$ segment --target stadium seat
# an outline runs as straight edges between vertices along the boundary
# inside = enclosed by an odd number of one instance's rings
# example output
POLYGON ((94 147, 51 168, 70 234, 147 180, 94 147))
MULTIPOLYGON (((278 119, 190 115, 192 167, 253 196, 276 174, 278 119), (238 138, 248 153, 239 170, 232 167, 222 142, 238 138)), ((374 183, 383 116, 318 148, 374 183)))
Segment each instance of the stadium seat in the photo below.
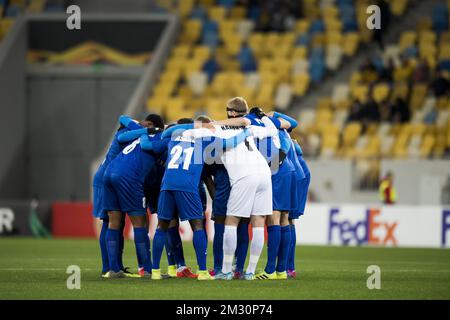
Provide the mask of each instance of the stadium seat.
POLYGON ((309 87, 310 81, 310 77, 308 73, 304 72, 300 73, 298 73, 293 76, 293 91, 295 95, 300 97, 304 96, 309 87))
POLYGON ((200 72, 192 72, 188 77, 188 83, 192 91, 195 95, 201 95, 204 91, 207 85, 208 81, 208 77, 206 73, 200 72))
POLYGON ((378 84, 373 87, 372 94, 373 99, 378 103, 380 103, 386 100, 388 97, 390 93, 390 88, 389 84, 385 83, 381 83, 379 84, 378 84))
POLYGON ((282 110, 287 110, 290 105, 292 98, 293 91, 291 85, 286 83, 283 83, 278 86, 275 97, 275 105, 277 109, 282 110))
POLYGON ((350 122, 345 128, 343 134, 343 146, 346 147, 350 147, 354 145, 359 136, 361 132, 362 128, 361 124, 358 122, 350 122))

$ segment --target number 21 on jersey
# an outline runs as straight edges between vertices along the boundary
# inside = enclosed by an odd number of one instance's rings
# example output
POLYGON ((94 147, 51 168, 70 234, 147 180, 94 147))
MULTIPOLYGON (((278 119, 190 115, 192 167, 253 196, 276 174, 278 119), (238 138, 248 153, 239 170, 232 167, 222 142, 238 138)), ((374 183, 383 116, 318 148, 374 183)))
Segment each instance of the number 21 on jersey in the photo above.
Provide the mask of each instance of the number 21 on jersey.
POLYGON ((179 169, 179 165, 178 161, 184 152, 183 169, 184 170, 189 170, 189 167, 191 162, 194 149, 193 147, 190 147, 183 150, 183 147, 180 145, 176 145, 178 146, 173 147, 170 153, 171 155, 171 159, 168 165, 168 169, 179 169))

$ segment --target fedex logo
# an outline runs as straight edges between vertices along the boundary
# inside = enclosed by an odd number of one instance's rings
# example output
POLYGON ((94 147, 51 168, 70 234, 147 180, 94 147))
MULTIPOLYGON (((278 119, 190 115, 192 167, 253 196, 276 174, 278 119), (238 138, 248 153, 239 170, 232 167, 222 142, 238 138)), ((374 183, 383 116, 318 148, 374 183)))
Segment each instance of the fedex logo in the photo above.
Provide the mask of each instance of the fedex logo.
POLYGON ((382 245, 392 244, 394 246, 398 245, 395 235, 395 230, 397 226, 398 222, 389 222, 381 220, 379 216, 381 212, 379 209, 368 209, 362 217, 353 211, 351 215, 346 212, 341 212, 341 210, 337 208, 332 208, 330 211, 328 241, 329 244, 341 244, 348 245, 352 244, 361 245, 365 244, 382 245), (361 219, 355 218, 355 216, 361 219))

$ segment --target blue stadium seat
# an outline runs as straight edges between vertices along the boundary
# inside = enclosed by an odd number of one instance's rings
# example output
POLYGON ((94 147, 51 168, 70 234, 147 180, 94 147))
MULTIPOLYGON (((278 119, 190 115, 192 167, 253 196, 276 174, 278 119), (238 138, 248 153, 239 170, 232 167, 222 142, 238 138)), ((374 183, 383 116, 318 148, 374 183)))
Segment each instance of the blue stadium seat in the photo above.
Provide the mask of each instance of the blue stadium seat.
POLYGON ((325 64, 323 60, 319 58, 315 58, 310 60, 310 64, 309 71, 311 79, 314 84, 317 84, 321 82, 325 76, 326 68, 325 64))
POLYGON ((229 9, 230 8, 234 5, 235 0, 219 0, 219 5, 225 7, 229 9))
POLYGON ((406 48, 404 52, 405 57, 408 58, 415 58, 417 57, 419 52, 418 53, 418 48, 415 46, 411 46, 407 48, 406 48))
POLYGON ((449 71, 450 73, 450 60, 444 60, 439 63, 439 69, 442 70, 449 71))
POLYGON ((202 44, 203 44, 211 48, 211 50, 212 50, 216 49, 219 44, 219 38, 216 32, 207 32, 202 35, 202 44))
POLYGON ((325 30, 325 26, 323 21, 321 20, 314 20, 310 27, 310 32, 313 36, 316 33, 323 33, 325 30))
POLYGON ((195 6, 197 7, 194 7, 191 13, 190 18, 193 19, 197 19, 203 21, 207 20, 207 13, 204 7, 200 6, 195 6))
POLYGON ((295 43, 295 46, 308 46, 308 45, 310 41, 310 36, 307 34, 303 34, 299 36, 298 37, 295 43))

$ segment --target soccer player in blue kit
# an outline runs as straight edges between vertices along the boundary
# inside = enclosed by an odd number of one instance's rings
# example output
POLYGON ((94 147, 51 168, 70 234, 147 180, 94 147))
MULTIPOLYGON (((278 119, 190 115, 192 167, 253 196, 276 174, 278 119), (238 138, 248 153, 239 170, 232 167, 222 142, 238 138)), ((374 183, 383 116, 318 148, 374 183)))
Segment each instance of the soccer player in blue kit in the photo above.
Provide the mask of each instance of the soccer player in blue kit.
POLYGON ((207 147, 214 146, 226 150, 234 147, 244 140, 250 133, 245 131, 238 135, 227 139, 221 139, 214 136, 213 127, 196 129, 194 124, 177 125, 169 129, 163 134, 163 138, 173 136, 168 145, 168 156, 166 168, 162 183, 161 191, 158 203, 158 226, 153 241, 153 262, 152 279, 161 279, 160 262, 163 248, 166 241, 168 226, 177 213, 181 221, 188 220, 193 230, 193 243, 199 268, 197 280, 211 280, 215 279, 207 272, 206 263, 207 240, 204 225, 202 204, 198 190, 205 159, 204 153, 207 147))
MULTIPOLYGON (((145 133, 124 148, 109 165, 104 174, 103 208, 108 211, 109 223, 106 239, 109 262, 109 271, 105 277, 112 278, 123 277, 123 272, 120 268, 118 260, 119 244, 119 231, 122 218, 126 212, 130 218, 134 232, 134 239, 138 261, 145 270, 144 276, 150 276, 151 270, 150 245, 148 235, 146 213, 146 203, 143 186, 145 178, 155 164, 155 155, 164 151, 167 142, 161 139, 161 133, 156 131, 162 131, 164 127, 162 119, 156 114, 152 124, 156 128, 148 128, 149 132, 145 133)), ((118 140, 125 141, 129 139, 130 131, 119 135, 118 140)))
MULTIPOLYGON (((169 222, 168 234, 165 246, 168 262, 168 276, 180 278, 197 278, 197 275, 192 272, 190 268, 186 266, 183 249, 183 245, 181 239, 179 229, 179 220, 177 216, 169 222)), ((159 157, 156 164, 151 172, 147 176, 144 185, 144 189, 149 209, 152 214, 158 212, 158 201, 160 193, 162 181, 165 170, 167 158, 167 149, 159 157)), ((203 212, 206 211, 206 192, 203 184, 201 181, 199 187, 199 192, 202 203, 203 212)), ((188 118, 182 118, 177 121, 177 124, 184 124, 193 123, 195 120, 188 118)), ((139 273, 143 273, 142 269, 139 273)))
POLYGON ((305 178, 298 177, 297 184, 298 203, 296 209, 289 212, 289 220, 291 236, 290 237, 290 243, 287 261, 287 273, 288 277, 292 278, 296 278, 295 263, 296 235, 295 220, 304 214, 310 182, 310 171, 303 157, 303 153, 301 148, 297 141, 293 140, 293 150, 295 150, 292 155, 293 159, 297 161, 297 165, 301 167, 304 173, 305 178))
MULTIPOLYGON (((105 157, 95 174, 93 180, 93 213, 94 217, 103 220, 99 240, 102 262, 102 275, 104 276, 109 270, 109 263, 106 242, 106 237, 109 221, 108 215, 106 211, 103 207, 103 192, 104 188, 103 179, 104 174, 111 161, 127 146, 128 142, 122 142, 117 138, 123 133, 132 130, 142 129, 144 125, 148 127, 151 116, 150 115, 143 121, 139 124, 137 123, 128 116, 122 115, 119 119, 120 126, 116 133, 105 157)), ((130 274, 124 267, 122 261, 122 255, 124 243, 123 231, 124 225, 124 221, 122 221, 119 234, 119 266, 126 274, 130 274)))

